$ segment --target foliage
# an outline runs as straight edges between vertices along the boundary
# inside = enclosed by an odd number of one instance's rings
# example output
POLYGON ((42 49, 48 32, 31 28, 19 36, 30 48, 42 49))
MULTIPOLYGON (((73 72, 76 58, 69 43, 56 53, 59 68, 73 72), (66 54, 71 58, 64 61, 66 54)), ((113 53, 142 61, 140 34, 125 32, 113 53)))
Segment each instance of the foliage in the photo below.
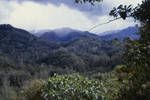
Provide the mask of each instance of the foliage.
MULTIPOLYGON (((0 26, 0 95, 1 99, 8 100, 14 100, 29 99, 27 100, 48 99, 79 99, 105 99, 112 100, 116 99, 126 100, 143 99, 147 100, 150 98, 148 94, 150 93, 150 75, 149 77, 150 70, 149 66, 150 64, 149 60, 150 54, 150 28, 149 19, 150 14, 149 9, 150 2, 147 0, 133 9, 132 6, 125 6, 121 5, 117 8, 115 8, 111 11, 110 15, 118 18, 119 17, 125 19, 128 17, 132 17, 137 20, 141 21, 142 25, 141 30, 141 40, 131 41, 129 42, 125 55, 125 61, 126 66, 118 66, 112 74, 107 73, 103 73, 93 74, 94 72, 107 71, 113 67, 121 63, 122 59, 121 59, 124 46, 120 45, 121 43, 117 41, 99 41, 98 37, 90 36, 82 37, 68 43, 61 45, 54 43, 48 43, 34 36, 23 30, 15 28, 9 25, 4 25, 0 26), (92 71, 92 75, 87 75, 90 77, 87 78, 78 74, 68 75, 55 75, 55 73, 62 74, 66 74, 71 73, 76 71, 81 72, 88 74, 92 71), (34 80, 37 78, 48 79, 46 78, 50 77, 46 83, 41 80, 34 80), (22 88, 23 85, 23 94, 21 93, 22 99, 21 96, 17 97, 22 88), (26 85, 25 83, 31 80, 31 83, 26 85), (39 60, 39 63, 35 62, 39 60)), ((101 0, 75 0, 80 3, 90 2, 92 5, 93 3, 101 0)))
POLYGON ((74 75, 67 75, 59 76, 57 75, 49 79, 46 85, 43 90, 42 96, 47 100, 47 99, 51 99, 66 100, 71 100, 69 99, 76 100, 100 100, 104 98, 105 94, 107 91, 101 82, 93 79, 93 80, 87 78, 83 76, 76 74, 72 74, 74 75))
MULTIPOLYGON (((128 67, 129 72, 128 73, 128 78, 129 82, 128 87, 123 87, 121 90, 119 98, 125 100, 127 99, 130 100, 136 99, 143 100, 141 99, 148 100, 150 99, 150 97, 148 94, 149 92, 149 87, 150 75, 149 77, 150 69, 149 67, 150 63, 149 59, 150 55, 149 40, 145 39, 148 37, 145 38, 141 37, 141 39, 137 41, 131 41, 128 45, 125 57, 126 64, 128 67), (143 90, 143 85, 145 86, 143 90), (130 90, 130 95, 129 93, 130 90)), ((150 27, 149 28, 150 30, 150 27)), ((145 32, 144 33, 145 35, 145 32)))
MULTIPOLYGON (((24 30, 16 28, 10 25, 4 24, 0 26, 0 54, 0 58, 2 61, 0 62, 2 70, 17 70, 19 69, 24 71, 28 70, 30 74, 38 74, 37 71, 42 73, 42 72, 38 70, 41 69, 37 66, 42 66, 44 65, 47 70, 47 76, 49 75, 51 68, 50 66, 56 67, 62 69, 66 69, 64 70, 65 72, 67 68, 69 73, 69 71, 85 72, 97 69, 99 69, 99 71, 107 71, 111 69, 118 64, 122 63, 121 57, 123 49, 121 48, 124 46, 120 45, 116 46, 110 41, 104 41, 99 39, 99 36, 92 34, 88 32, 84 32, 84 36, 81 31, 81 33, 74 32, 73 34, 82 34, 68 42, 58 44, 55 42, 42 40, 42 39, 35 36, 24 30), (37 67, 32 67, 32 66, 36 66, 37 67)), ((70 37, 74 37, 74 35, 73 36, 70 37)), ((61 73, 64 71, 60 72, 61 73)))
POLYGON ((150 60, 149 62, 150 56, 150 16, 150 1, 148 0, 144 0, 143 2, 136 7, 135 8, 131 8, 131 6, 127 7, 128 6, 122 6, 122 5, 117 8, 114 8, 109 14, 115 17, 116 17, 120 16, 121 18, 126 19, 127 16, 132 17, 136 20, 140 21, 141 23, 141 29, 140 35, 141 33, 141 37, 139 40, 133 41, 129 41, 126 52, 124 57, 125 63, 126 64, 128 68, 126 69, 129 71, 128 74, 128 84, 124 84, 120 90, 120 92, 118 95, 118 100, 144 100, 149 100, 150 98, 149 94, 150 92, 149 84, 150 80, 150 75, 149 77, 150 70, 149 65, 150 67, 150 60))
POLYGON ((43 98, 41 96, 41 90, 45 84, 46 83, 42 80, 32 80, 32 81, 25 85, 23 91, 23 93, 21 93, 22 98, 24 98, 26 100, 43 100, 43 98))
POLYGON ((23 91, 24 91, 22 96, 23 96, 24 99, 31 100, 72 100, 114 100, 119 91, 119 90, 121 86, 121 82, 117 80, 116 74, 115 76, 116 71, 112 72, 106 73, 97 73, 90 75, 92 76, 87 77, 78 74, 62 75, 56 75, 55 73, 55 76, 51 77, 45 82, 44 82, 41 80, 34 80, 29 84, 26 85, 23 91))
POLYGON ((113 41, 104 41, 99 39, 99 37, 92 34, 86 33, 89 36, 83 36, 75 39, 75 40, 67 42, 68 43, 63 43, 62 47, 58 48, 60 49, 55 50, 50 53, 45 57, 41 57, 37 62, 39 64, 53 65, 53 66, 65 68, 71 69, 78 72, 85 72, 89 70, 95 70, 95 68, 100 69, 100 66, 102 70, 98 70, 101 71, 106 71, 111 69, 117 65, 122 63, 122 59, 121 58, 123 53, 124 43, 120 43, 120 41, 119 40, 115 40, 118 41, 118 45, 114 44, 113 41))
POLYGON ((136 20, 138 20, 142 22, 143 23, 150 23, 150 9, 149 11, 150 7, 150 1, 148 0, 143 0, 142 3, 143 4, 140 4, 134 8, 133 9, 132 5, 126 6, 128 5, 121 5, 116 8, 115 6, 113 9, 114 10, 111 10, 109 15, 111 16, 118 17, 116 18, 120 17, 124 19, 126 19, 128 17, 132 17, 136 20))
POLYGON ((92 79, 96 79, 100 81, 103 85, 102 88, 106 88, 104 89, 108 92, 105 92, 105 99, 108 100, 116 100, 116 98, 118 94, 120 91, 119 91, 122 86, 121 82, 118 80, 117 74, 116 70, 114 70, 110 72, 100 73, 95 73, 90 76, 92 79))
POLYGON ((114 6, 113 10, 110 11, 109 15, 112 16, 116 17, 120 16, 121 18, 125 19, 131 15, 129 14, 131 11, 132 10, 131 5, 128 6, 124 5, 126 6, 121 5, 116 8, 114 6))

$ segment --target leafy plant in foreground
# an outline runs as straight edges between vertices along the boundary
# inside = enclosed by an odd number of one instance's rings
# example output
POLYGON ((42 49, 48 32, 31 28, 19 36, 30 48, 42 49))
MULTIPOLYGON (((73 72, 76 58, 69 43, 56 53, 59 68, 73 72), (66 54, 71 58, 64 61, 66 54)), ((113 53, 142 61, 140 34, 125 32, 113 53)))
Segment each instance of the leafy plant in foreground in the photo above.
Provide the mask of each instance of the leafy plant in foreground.
POLYGON ((59 76, 57 75, 53 77, 49 78, 49 79, 46 84, 42 91, 42 95, 45 100, 102 100, 104 98, 104 94, 107 92, 105 88, 103 88, 103 84, 99 81, 95 80, 91 80, 83 76, 81 76, 77 74, 72 74, 74 75, 67 75, 59 76))

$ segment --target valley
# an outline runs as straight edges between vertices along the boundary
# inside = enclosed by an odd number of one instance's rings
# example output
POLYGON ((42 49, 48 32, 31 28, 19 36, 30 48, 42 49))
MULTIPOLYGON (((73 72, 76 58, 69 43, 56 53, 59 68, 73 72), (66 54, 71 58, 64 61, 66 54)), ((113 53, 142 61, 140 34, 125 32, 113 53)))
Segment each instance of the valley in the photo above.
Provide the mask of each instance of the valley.
MULTIPOLYGON (((65 29, 46 32, 38 34, 42 34, 37 36, 35 35, 39 33, 31 33, 23 29, 16 28, 11 25, 7 24, 2 24, 0 27, 0 61, 1 59, 0 66, 0 87, 14 87, 16 92, 16 88, 22 88, 28 80, 42 79, 44 80, 55 75, 55 74, 60 75, 79 73, 83 74, 87 76, 92 76, 97 73, 102 73, 109 72, 114 69, 118 65, 123 64, 122 58, 125 46, 125 41, 119 39, 113 38, 108 38, 109 36, 106 35, 102 36, 97 35, 89 32, 85 32, 71 29, 65 29)), ((120 34, 119 38, 124 39, 128 36, 121 36, 120 34)), ((111 33, 111 37, 115 37, 117 34, 112 34, 111 33)), ((129 36, 133 37, 131 33, 129 36)), ((134 35, 134 30, 133 33, 134 35)))

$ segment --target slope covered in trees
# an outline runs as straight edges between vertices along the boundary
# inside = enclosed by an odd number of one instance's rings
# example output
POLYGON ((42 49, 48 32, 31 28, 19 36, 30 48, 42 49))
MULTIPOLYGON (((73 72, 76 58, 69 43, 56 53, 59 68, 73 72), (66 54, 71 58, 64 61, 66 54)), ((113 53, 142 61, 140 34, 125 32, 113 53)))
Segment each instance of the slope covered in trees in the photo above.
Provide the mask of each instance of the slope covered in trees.
POLYGON ((137 100, 135 99, 142 100, 149 100, 150 98, 150 94, 149 96, 150 90, 150 83, 149 85, 150 79, 149 75, 150 73, 150 67, 149 69, 150 63, 150 51, 149 45, 150 41, 150 1, 148 0, 144 0, 141 5, 140 3, 137 7, 133 8, 132 7, 131 5, 127 6, 120 5, 119 7, 113 9, 109 14, 115 17, 120 17, 124 19, 125 19, 128 17, 132 17, 136 20, 140 21, 141 25, 140 31, 141 37, 139 40, 133 41, 129 41, 126 52, 124 56, 125 63, 127 67, 126 70, 122 70, 122 72, 128 73, 127 82, 127 84, 124 84, 122 88, 120 89, 120 93, 118 96, 118 100, 137 100))
POLYGON ((22 29, 19 29, 12 26, 8 24, 2 24, 4 25, 0 25, 0 52, 1 52, 6 55, 19 62, 30 62, 30 63, 36 60, 41 57, 46 55, 51 51, 58 48, 59 46, 58 44, 50 42, 52 43, 47 43, 42 40, 39 39, 30 33, 22 29))
MULTIPOLYGON (((83 73, 89 76, 94 74, 92 73, 104 72, 112 70, 116 65, 122 64, 122 57, 124 50, 125 41, 123 42, 116 40, 108 40, 106 41, 98 36, 94 34, 87 32, 81 32, 77 31, 71 32, 71 35, 69 34, 66 35, 67 39, 65 41, 47 40, 45 38, 37 37, 26 31, 25 30, 16 28, 10 25, 3 24, 5 25, 0 25, 0 60, 1 58, 0 67, 1 70, 0 73, 1 78, 0 79, 1 93, 1 97, 9 98, 13 94, 19 93, 16 91, 21 91, 20 89, 27 84, 30 80, 39 79, 46 79, 51 76, 54 76, 55 73, 60 74, 68 74, 72 73, 77 72, 83 73), (78 36, 74 36, 77 32, 78 36)), ((98 75, 94 77, 99 77, 98 75)))
MULTIPOLYGON (((79 36, 78 38, 72 39, 66 42, 60 43, 52 41, 46 41, 32 35, 28 32, 24 30, 12 27, 11 25, 1 25, 0 28, 0 82, 0 98, 6 100, 23 100, 21 99, 30 100, 52 100, 58 99, 63 100, 64 98, 77 100, 82 98, 88 100, 104 99, 113 100, 150 100, 150 75, 149 77, 150 69, 149 67, 150 63, 149 59, 150 55, 150 40, 150 9, 150 0, 145 0, 141 4, 134 8, 130 6, 125 6, 121 5, 110 12, 110 16, 111 15, 117 18, 121 18, 125 19, 130 16, 137 20, 141 22, 140 35, 139 40, 128 40, 121 42, 116 39, 115 40, 105 41, 94 35, 79 36), (114 66, 115 68, 110 72, 105 72, 107 71, 113 68, 114 66), (59 74, 70 74, 71 72, 72 75, 56 75, 59 74), (72 74, 72 73, 77 72, 83 73, 81 74, 72 74), (123 64, 116 67, 117 64, 123 64), (106 73, 98 73, 100 72, 104 72, 106 73)), ((78 0, 76 1, 81 3, 85 2, 89 2, 93 3, 100 0, 78 0)))

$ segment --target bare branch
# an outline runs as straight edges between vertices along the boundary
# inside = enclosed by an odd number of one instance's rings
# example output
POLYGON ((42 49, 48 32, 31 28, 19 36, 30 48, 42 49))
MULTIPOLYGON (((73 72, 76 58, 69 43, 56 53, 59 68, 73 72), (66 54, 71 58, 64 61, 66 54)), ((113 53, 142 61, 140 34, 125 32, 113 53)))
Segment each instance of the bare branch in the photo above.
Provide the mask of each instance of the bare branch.
POLYGON ((121 17, 117 17, 119 18, 116 18, 112 20, 110 20, 106 22, 98 24, 89 29, 88 31, 90 31, 102 25, 110 23, 116 20, 121 19, 121 17))

